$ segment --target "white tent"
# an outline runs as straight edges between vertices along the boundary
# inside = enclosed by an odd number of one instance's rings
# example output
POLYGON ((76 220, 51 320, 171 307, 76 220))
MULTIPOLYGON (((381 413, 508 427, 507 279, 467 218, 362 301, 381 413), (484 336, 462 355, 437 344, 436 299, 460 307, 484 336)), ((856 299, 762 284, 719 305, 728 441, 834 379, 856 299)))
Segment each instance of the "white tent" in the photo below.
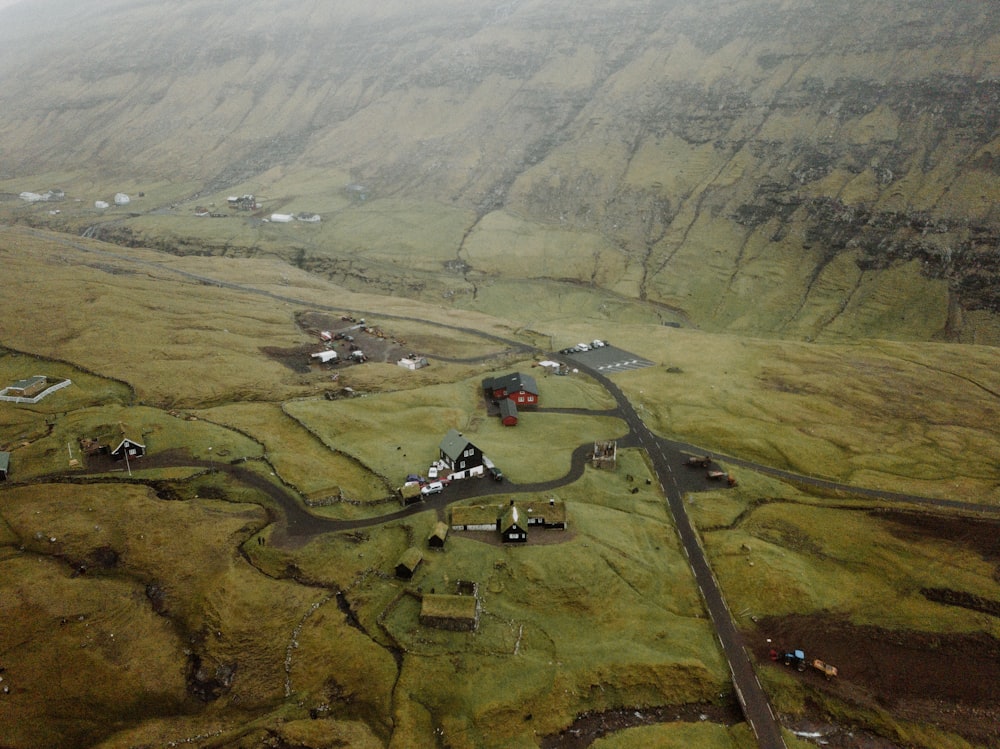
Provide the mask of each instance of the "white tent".
POLYGON ((289 214, 285 214, 273 213, 270 217, 270 222, 281 223, 285 223, 292 222, 295 218, 289 214))
POLYGON ((128 195, 118 192, 114 197, 114 201, 115 205, 120 206, 128 205, 130 202, 130 198, 128 195))

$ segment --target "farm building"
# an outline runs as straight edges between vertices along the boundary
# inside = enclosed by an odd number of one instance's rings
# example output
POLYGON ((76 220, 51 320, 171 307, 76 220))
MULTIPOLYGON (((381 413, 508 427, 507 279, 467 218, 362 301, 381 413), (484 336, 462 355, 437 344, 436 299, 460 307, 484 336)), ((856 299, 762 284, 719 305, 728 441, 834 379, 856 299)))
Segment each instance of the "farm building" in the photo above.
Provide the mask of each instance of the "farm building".
POLYGON ((516 426, 518 422, 518 411, 517 407, 513 401, 508 399, 504 399, 499 402, 498 407, 499 407, 501 423, 505 426, 516 426))
POLYGON ((228 203, 230 208, 238 210, 250 211, 255 210, 260 207, 253 194, 247 194, 242 196, 231 196, 227 198, 228 203))
POLYGON ((336 351, 332 350, 326 350, 310 354, 312 358, 317 359, 321 363, 327 363, 336 362, 338 359, 338 355, 336 351))
POLYGON ((507 398, 520 407, 537 405, 539 401, 539 394, 536 381, 532 376, 516 372, 502 376, 484 379, 482 384, 483 388, 492 400, 501 401, 507 398))
POLYGON ((119 192, 114 197, 114 202, 116 206, 124 206, 130 204, 131 200, 129 196, 126 194, 119 192))
POLYGON ((409 357, 404 357, 397 361, 397 365, 410 370, 415 370, 429 366, 428 360, 422 356, 411 356, 409 357))
POLYGON ((532 501, 516 503, 512 500, 509 505, 482 505, 454 506, 451 511, 451 529, 458 531, 474 531, 500 533, 504 542, 522 542, 527 540, 527 531, 531 528, 536 528, 566 530, 567 522, 565 503, 554 498, 545 501, 532 501))
POLYGON ((483 455, 481 450, 470 442, 455 429, 450 429, 445 436, 439 446, 440 458, 445 464, 451 479, 461 479, 484 474, 483 455))
POLYGON ((476 595, 434 594, 423 594, 419 619, 421 625, 454 631, 473 631, 477 628, 479 615, 479 603, 476 595))
POLYGON ((103 454, 110 455, 117 460, 139 458, 145 455, 146 447, 134 434, 130 434, 125 425, 120 423, 113 431, 108 431, 96 439, 90 438, 81 438, 80 443, 82 452, 87 455, 103 454))
POLYGON ((4 394, 13 397, 31 398, 37 395, 46 389, 48 385, 47 377, 41 375, 37 375, 29 378, 16 381, 5 389, 4 394))
POLYGON ((493 532, 497 532, 498 506, 494 505, 482 506, 475 505, 471 506, 456 506, 451 509, 451 526, 452 530, 493 532))
POLYGON ((428 546, 432 548, 443 548, 448 535, 449 527, 445 522, 438 521, 428 538, 428 546))
POLYGON ((294 220, 294 216, 290 214, 272 213, 269 220, 273 223, 289 223, 294 220))
POLYGON ((399 492, 401 500, 404 506, 416 503, 423 499, 420 489, 420 484, 415 481, 411 482, 407 482, 404 486, 400 487, 399 492))
POLYGON ((7 480, 9 474, 10 454, 9 452, 0 452, 0 481, 3 481, 7 480))
POLYGON ((320 214, 304 212, 296 215, 297 220, 304 222, 311 223, 318 223, 322 220, 320 214))
POLYGON ((395 573, 398 578, 407 580, 411 579, 422 561, 423 557, 419 549, 415 547, 409 547, 401 556, 395 567, 395 573))

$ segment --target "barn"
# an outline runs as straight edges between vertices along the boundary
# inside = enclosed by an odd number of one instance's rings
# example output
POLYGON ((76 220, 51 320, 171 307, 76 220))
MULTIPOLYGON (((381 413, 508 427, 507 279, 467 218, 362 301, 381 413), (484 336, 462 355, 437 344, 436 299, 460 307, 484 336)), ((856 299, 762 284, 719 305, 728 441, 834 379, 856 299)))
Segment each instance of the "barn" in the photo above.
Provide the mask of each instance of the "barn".
POLYGON ((423 558, 419 549, 415 547, 409 547, 401 556, 395 567, 395 576, 401 579, 410 580, 421 563, 423 558))
POLYGON ((501 423, 505 426, 516 426, 518 422, 518 411, 517 407, 513 401, 508 399, 500 400, 498 405, 500 413, 500 417, 501 423))
POLYGON ((418 619, 422 625, 453 631, 473 631, 477 628, 479 616, 479 604, 477 596, 473 595, 433 594, 424 594, 421 601, 421 611, 418 619))
POLYGON ((435 524, 435 526, 427 540, 429 548, 444 548, 449 529, 448 524, 440 521, 435 524))
POLYGON ((10 454, 9 452, 0 452, 0 481, 4 481, 7 480, 9 472, 10 454))

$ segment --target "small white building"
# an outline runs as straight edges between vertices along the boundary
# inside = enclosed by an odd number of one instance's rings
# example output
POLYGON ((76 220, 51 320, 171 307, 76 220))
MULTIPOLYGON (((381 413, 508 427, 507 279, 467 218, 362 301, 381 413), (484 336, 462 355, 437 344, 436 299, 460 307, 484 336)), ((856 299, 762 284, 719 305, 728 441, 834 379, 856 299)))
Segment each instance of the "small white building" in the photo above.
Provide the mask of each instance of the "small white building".
POLYGON ((317 359, 322 363, 328 363, 337 361, 338 355, 336 351, 330 350, 325 350, 311 354, 311 357, 317 359))
POLYGON ((321 221, 321 217, 319 214, 311 213, 300 213, 296 216, 299 221, 311 223, 317 223, 321 221))
POLYGON ((109 204, 105 201, 99 200, 94 202, 94 206, 96 209, 103 210, 109 208, 109 204))
POLYGON ((426 357, 409 356, 396 361, 398 366, 411 370, 416 370, 428 366, 429 364, 426 357))
POLYGON ((291 223, 294 219, 294 215, 288 214, 272 213, 270 217, 270 221, 274 223, 291 223))
POLYGON ((128 205, 131 201, 130 197, 126 194, 119 192, 114 197, 114 202, 116 206, 121 206, 128 205))

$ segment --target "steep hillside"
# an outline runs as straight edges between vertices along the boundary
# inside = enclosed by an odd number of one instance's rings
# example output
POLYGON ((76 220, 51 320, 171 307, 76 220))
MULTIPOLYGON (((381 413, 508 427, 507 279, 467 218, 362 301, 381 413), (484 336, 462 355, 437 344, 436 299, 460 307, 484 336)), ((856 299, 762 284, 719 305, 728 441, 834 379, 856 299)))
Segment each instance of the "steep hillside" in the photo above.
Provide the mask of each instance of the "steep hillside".
MULTIPOLYGON (((336 3, 190 0, 171 4, 121 0, 76 4, 60 0, 39 0, 5 8, 0 30, 0 189, 10 194, 59 186, 79 196, 122 180, 134 185, 173 183, 185 194, 169 196, 176 220, 121 216, 105 237, 184 251, 255 254, 263 249, 350 286, 439 299, 506 315, 510 298, 528 297, 519 310, 526 320, 573 313, 611 318, 638 299, 651 315, 677 313, 705 328, 808 338, 886 337, 999 343, 1000 197, 1000 19, 988 3, 938 0, 745 0, 741 2, 516 0, 505 4, 451 0, 336 3), (276 239, 258 224, 210 232, 188 220, 195 203, 238 190, 265 195, 265 211, 306 207, 324 214, 324 228, 276 239), (576 300, 560 310, 541 300, 561 294, 576 300), (525 282, 546 282, 545 293, 525 294, 525 282), (590 301, 579 306, 579 286, 590 301)), ((3 214, 12 219, 57 224, 9 199, 3 214)))

